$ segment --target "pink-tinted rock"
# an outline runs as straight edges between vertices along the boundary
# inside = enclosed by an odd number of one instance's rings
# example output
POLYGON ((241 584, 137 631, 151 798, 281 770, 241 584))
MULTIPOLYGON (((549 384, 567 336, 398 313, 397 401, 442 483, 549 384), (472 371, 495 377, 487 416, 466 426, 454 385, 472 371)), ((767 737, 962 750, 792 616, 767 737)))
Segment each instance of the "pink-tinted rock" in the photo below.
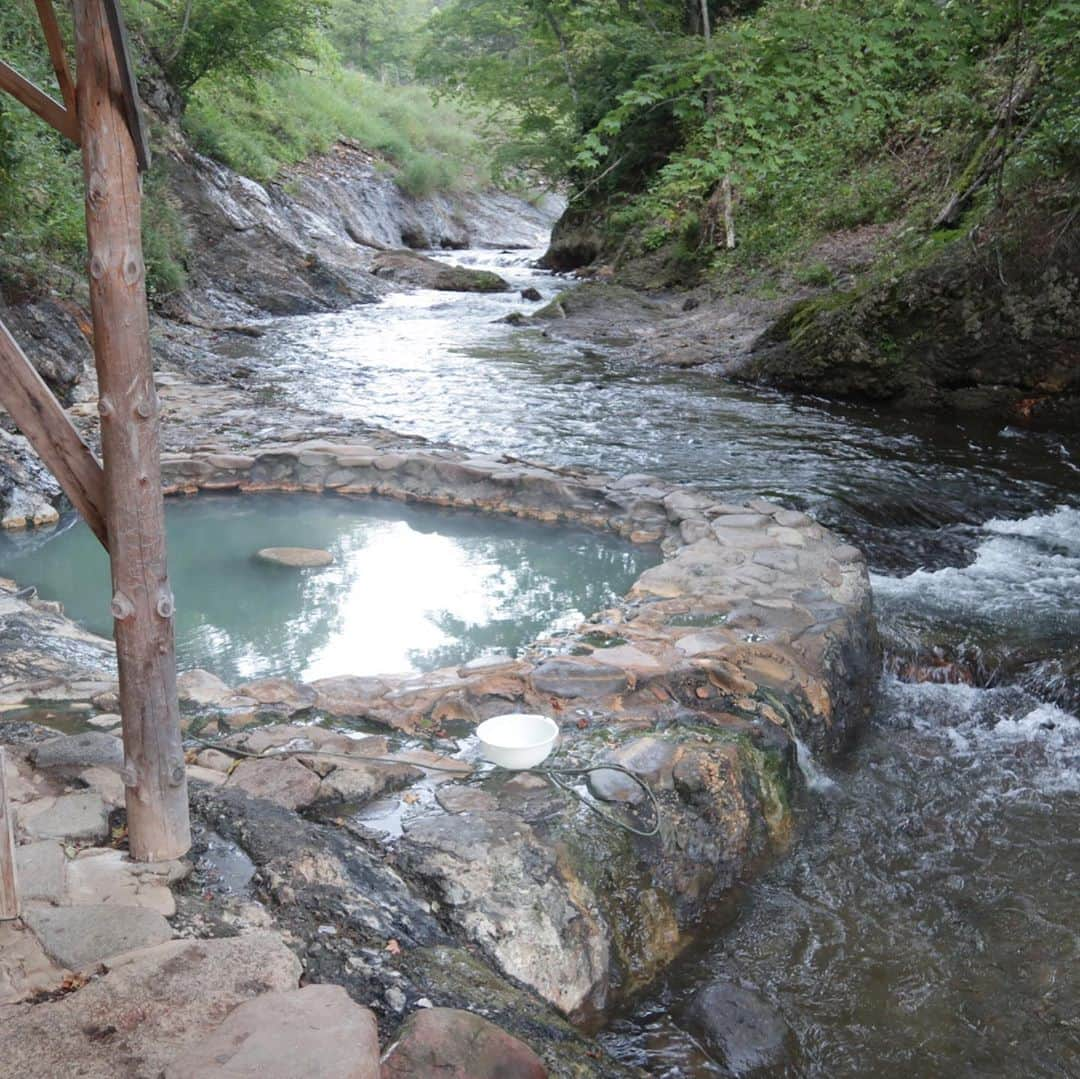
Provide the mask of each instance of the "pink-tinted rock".
POLYGON ((547 1071, 541 1059, 528 1046, 485 1019, 467 1011, 442 1008, 417 1010, 406 1022, 383 1059, 381 1079, 427 1079, 436 1075, 441 1079, 546 1079, 547 1071))
POLYGON ((311 805, 319 795, 320 779, 316 774, 294 759, 283 760, 263 759, 247 759, 240 762, 228 778, 226 785, 240 787, 255 797, 268 799, 293 810, 311 805))
POLYGON ((301 1075, 306 1079, 379 1079, 379 1046, 376 1020, 370 1011, 353 1002, 342 987, 334 985, 311 985, 288 992, 267 993, 238 1005, 212 1033, 180 1054, 164 1072, 165 1079, 292 1079, 301 1075))

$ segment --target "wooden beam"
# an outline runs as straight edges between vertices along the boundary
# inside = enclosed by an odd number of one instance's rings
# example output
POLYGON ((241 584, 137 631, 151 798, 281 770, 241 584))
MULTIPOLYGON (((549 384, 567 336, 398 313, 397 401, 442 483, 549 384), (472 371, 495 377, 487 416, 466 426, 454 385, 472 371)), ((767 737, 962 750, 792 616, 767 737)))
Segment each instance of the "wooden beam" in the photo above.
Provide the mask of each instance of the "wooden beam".
POLYGON ((64 44, 51 0, 35 0, 40 21, 66 110, 74 118, 77 113, 76 93, 65 53, 64 44))
POLYGON ((64 107, 5 62, 0 61, 0 90, 5 90, 58 131, 77 144, 80 140, 79 125, 75 114, 67 111, 64 107))
POLYGON ((14 837, 12 812, 7 793, 5 752, 4 747, 0 745, 0 921, 11 920, 19 917, 20 909, 17 886, 14 837))
POLYGON ((98 383, 113 598, 111 607, 117 648, 128 832, 131 856, 139 861, 177 859, 191 847, 186 772, 180 732, 174 649, 174 601, 168 576, 159 443, 160 416, 152 369, 141 235, 141 195, 137 151, 125 117, 125 93, 104 0, 75 0, 78 114, 81 127, 86 200, 90 293, 98 383))
POLYGON ((0 321, 0 402, 60 484, 66 495, 103 545, 108 549, 107 529, 105 519, 105 497, 104 474, 98 462, 72 425, 67 415, 4 324, 0 321))
POLYGON ((126 26, 118 0, 103 0, 113 44, 123 96, 124 111, 135 148, 140 172, 146 172, 151 166, 149 140, 145 128, 126 26))

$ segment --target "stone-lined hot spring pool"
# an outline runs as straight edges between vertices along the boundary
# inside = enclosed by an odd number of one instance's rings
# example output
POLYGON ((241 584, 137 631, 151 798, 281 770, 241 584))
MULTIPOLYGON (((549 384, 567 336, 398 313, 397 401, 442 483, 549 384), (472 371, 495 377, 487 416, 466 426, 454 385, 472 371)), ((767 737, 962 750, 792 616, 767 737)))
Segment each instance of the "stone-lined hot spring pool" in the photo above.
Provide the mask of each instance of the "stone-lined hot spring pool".
MULTIPOLYGON (((569 629, 623 595, 645 569, 661 560, 657 548, 639 547, 598 532, 373 499, 354 500, 315 494, 202 495, 166 502, 171 584, 176 597, 177 667, 207 669, 231 684, 272 675, 307 680, 336 675, 427 671, 495 653, 515 654, 540 636, 569 629), (254 558, 258 549, 276 546, 323 548, 334 556, 333 565, 308 571, 267 564, 254 558)), ((107 638, 112 634, 108 565, 105 553, 82 521, 66 518, 54 532, 0 535, 0 573, 24 586, 35 585, 43 599, 60 601, 69 617, 107 638)))

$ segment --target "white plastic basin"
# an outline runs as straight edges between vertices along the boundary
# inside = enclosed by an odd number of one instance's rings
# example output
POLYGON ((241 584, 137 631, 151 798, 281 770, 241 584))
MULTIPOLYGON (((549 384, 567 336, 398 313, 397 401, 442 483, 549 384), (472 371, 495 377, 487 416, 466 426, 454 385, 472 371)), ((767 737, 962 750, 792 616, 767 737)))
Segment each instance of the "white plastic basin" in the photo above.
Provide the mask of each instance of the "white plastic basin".
POLYGON ((554 720, 539 714, 512 713, 494 717, 480 724, 476 731, 484 758, 501 767, 512 770, 523 770, 537 766, 546 759, 553 749, 559 734, 559 727, 554 720))

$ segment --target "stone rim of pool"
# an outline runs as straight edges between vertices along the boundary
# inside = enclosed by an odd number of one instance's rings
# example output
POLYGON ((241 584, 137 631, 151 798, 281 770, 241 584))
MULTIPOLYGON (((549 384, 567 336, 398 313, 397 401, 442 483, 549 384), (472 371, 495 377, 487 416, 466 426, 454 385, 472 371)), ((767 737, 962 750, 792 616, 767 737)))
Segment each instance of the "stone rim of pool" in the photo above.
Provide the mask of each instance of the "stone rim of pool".
MULTIPOLYGON (((549 715, 559 724, 568 760, 609 759, 642 775, 660 795, 669 833, 687 840, 624 847, 604 829, 576 827, 573 808, 530 811, 524 787, 483 788, 465 815, 416 780, 394 855, 398 869, 440 897, 441 915, 496 969, 578 1021, 598 1013, 654 975, 695 932, 713 897, 790 840, 797 778, 795 738, 826 756, 842 748, 865 719, 878 666, 867 570, 861 553, 802 514, 756 498, 740 507, 645 474, 618 477, 442 449, 380 451, 366 444, 313 441, 264 446, 245 454, 200 452, 162 457, 166 491, 304 491, 388 498, 603 529, 638 543, 659 543, 665 561, 643 572, 624 598, 560 640, 540 641, 518 658, 401 677, 341 675, 300 684, 281 678, 210 689, 198 714, 237 747, 286 745, 300 737, 317 746, 355 743, 325 726, 274 726, 235 731, 229 717, 267 711, 283 718, 311 711, 419 738, 514 710, 549 715), (608 888, 605 867, 615 858, 633 889, 608 888), (468 855, 483 834, 484 859, 468 855), (487 930, 493 919, 504 928, 494 938, 487 930), (497 880, 516 882, 505 895, 497 880), (553 952, 539 941, 561 941, 553 952)), ((336 768, 324 777, 293 760, 241 761, 224 782, 295 810, 344 796, 336 768)), ((78 675, 51 691, 101 708, 111 687, 103 673, 109 645, 103 641, 78 675)), ((0 704, 40 703, 40 691, 9 687, 0 704)), ((397 755, 408 770, 432 759, 415 750, 397 755)), ((9 593, 2 598, 9 610, 35 611, 9 593)), ((66 622, 57 612, 37 611, 56 630, 66 622)))

